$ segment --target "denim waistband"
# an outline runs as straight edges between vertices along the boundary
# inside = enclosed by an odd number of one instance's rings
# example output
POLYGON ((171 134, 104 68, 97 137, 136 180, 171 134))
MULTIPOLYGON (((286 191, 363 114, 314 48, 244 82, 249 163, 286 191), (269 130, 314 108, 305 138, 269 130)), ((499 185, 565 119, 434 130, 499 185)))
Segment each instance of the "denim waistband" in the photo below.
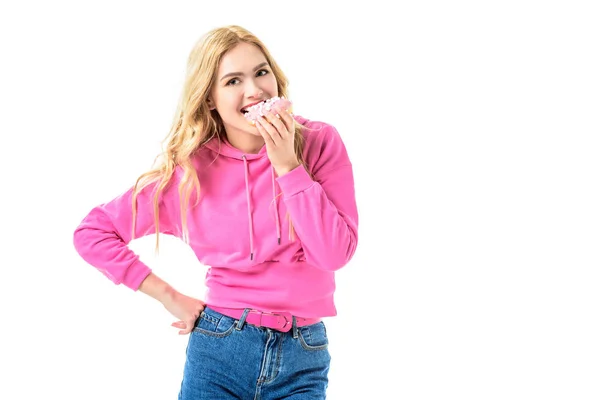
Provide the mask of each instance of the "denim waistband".
POLYGON ((236 329, 241 330, 244 326, 247 323, 256 327, 261 327, 268 328, 282 332, 287 332, 291 330, 295 332, 295 328, 314 324, 322 321, 318 318, 307 318, 297 317, 287 312, 280 312, 276 313, 266 312, 249 308, 242 309, 218 307, 217 306, 207 305, 205 311, 208 307, 211 311, 226 317, 232 318, 238 321, 236 329))

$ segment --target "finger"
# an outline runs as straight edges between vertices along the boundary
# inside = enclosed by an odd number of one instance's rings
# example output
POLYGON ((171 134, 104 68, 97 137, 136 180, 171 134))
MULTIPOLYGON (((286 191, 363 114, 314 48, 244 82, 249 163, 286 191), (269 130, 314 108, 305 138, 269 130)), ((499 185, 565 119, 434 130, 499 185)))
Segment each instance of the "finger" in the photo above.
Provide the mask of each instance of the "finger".
POLYGON ((179 321, 178 325, 176 327, 180 329, 178 332, 179 335, 182 335, 187 333, 188 329, 188 324, 182 321, 179 321))
POLYGON ((261 117, 260 117, 255 121, 257 121, 256 126, 259 132, 265 141, 266 145, 269 147, 274 147, 276 146, 272 136, 269 133, 266 129, 264 125, 268 123, 261 117))
POLYGON ((294 128, 295 120, 293 119, 293 115, 289 110, 285 110, 278 107, 274 107, 275 111, 276 112, 277 112, 280 118, 283 122, 286 128, 286 129, 289 133, 293 133, 294 132, 294 128))
POLYGON ((175 328, 179 328, 178 334, 180 335, 184 334, 187 328, 187 326, 185 322, 181 322, 180 320, 181 323, 176 323, 172 324, 175 328))
POLYGON ((278 132, 278 133, 282 139, 286 139, 289 138, 290 133, 287 126, 286 125, 279 114, 274 114, 270 112, 268 113, 267 114, 268 120, 278 132))
POLYGON ((258 119, 262 124, 263 127, 271 137, 274 143, 278 144, 283 137, 282 135, 273 124, 277 118, 275 118, 273 114, 267 113, 268 114, 258 119), (266 116, 270 114, 269 118, 266 116))
POLYGON ((191 320, 186 323, 186 327, 181 332, 180 330, 180 334, 189 334, 194 328, 195 323, 195 319, 194 319, 192 320, 191 320))
POLYGON ((200 317, 206 305, 202 302, 199 302, 199 309, 197 313, 193 315, 189 321, 187 323, 183 321, 179 321, 177 322, 178 326, 177 327, 183 329, 178 333, 181 334, 187 334, 193 331, 194 328, 196 323, 200 317))
POLYGON ((170 324, 175 328, 176 328, 180 329, 179 333, 180 335, 182 331, 181 330, 186 328, 186 326, 185 322, 181 321, 180 321, 170 324))

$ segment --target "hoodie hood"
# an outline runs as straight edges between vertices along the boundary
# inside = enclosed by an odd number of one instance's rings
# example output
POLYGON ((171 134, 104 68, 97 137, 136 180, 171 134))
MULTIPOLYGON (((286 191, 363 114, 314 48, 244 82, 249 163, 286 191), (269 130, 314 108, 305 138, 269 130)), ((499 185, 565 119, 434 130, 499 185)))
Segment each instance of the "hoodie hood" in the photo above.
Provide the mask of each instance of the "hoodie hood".
POLYGON ((267 157, 266 146, 263 146, 258 153, 246 153, 234 147, 226 140, 222 140, 216 137, 211 140, 205 144, 205 147, 211 150, 220 156, 222 156, 242 161, 243 159, 250 160, 262 159, 267 157))

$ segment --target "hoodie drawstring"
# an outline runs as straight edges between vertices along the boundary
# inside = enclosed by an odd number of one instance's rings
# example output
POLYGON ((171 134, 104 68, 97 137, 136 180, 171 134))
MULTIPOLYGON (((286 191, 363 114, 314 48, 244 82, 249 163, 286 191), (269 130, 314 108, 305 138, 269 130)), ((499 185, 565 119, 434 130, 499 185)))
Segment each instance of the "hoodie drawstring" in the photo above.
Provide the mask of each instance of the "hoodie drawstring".
POLYGON ((250 247, 250 260, 253 260, 254 251, 253 230, 253 223, 251 209, 251 201, 249 189, 248 169, 248 165, 246 155, 242 156, 244 163, 245 181, 247 201, 248 215, 249 225, 250 247))
MULTIPOLYGON (((249 185, 249 167, 247 159, 245 155, 242 158, 244 162, 245 183, 246 191, 247 205, 248 213, 250 244, 250 259, 253 260, 254 252, 253 226, 252 211, 252 206, 249 185)), ((279 214, 277 202, 277 196, 275 172, 273 167, 271 167, 271 172, 273 195, 273 200, 275 213, 275 217, 277 236, 277 242, 279 246, 281 243, 281 231, 279 214)))
POLYGON ((273 198, 275 214, 276 223, 277 235, 278 245, 282 244, 281 243, 281 230, 280 226, 278 209, 277 200, 276 186, 275 177, 275 172, 273 167, 271 167, 272 184, 273 192, 273 198))

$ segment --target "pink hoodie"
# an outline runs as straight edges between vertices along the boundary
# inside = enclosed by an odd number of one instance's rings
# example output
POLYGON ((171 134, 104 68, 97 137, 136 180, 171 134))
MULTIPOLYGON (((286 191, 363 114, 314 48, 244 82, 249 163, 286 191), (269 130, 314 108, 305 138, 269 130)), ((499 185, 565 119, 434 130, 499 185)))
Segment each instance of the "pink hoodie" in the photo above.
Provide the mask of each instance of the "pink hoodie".
MULTIPOLYGON (((316 181, 301 166, 280 177, 275 176, 264 146, 258 154, 246 154, 224 142, 220 143, 215 139, 196 152, 193 159, 200 180, 201 198, 197 206, 188 210, 187 218, 190 245, 200 262, 209 267, 205 283, 208 290, 204 301, 210 305, 233 308, 251 308, 269 312, 290 312, 294 315, 307 318, 332 316, 337 315, 333 299, 335 287, 334 272, 348 263, 356 251, 358 220, 352 166, 339 133, 330 125, 296 116, 296 120, 311 128, 305 131, 305 160, 316 181), (290 240, 289 217, 293 223, 296 241, 290 240)), ((120 196, 91 210, 74 232, 74 246, 83 259, 99 270, 116 284, 123 284, 135 291, 151 271, 127 245, 132 238, 131 189, 120 196)), ((159 206, 160 232, 183 238, 179 210, 178 184, 183 172, 178 167, 172 181, 163 192, 159 206)), ((153 184, 141 191, 137 203, 136 238, 154 233, 152 194, 153 184)))

